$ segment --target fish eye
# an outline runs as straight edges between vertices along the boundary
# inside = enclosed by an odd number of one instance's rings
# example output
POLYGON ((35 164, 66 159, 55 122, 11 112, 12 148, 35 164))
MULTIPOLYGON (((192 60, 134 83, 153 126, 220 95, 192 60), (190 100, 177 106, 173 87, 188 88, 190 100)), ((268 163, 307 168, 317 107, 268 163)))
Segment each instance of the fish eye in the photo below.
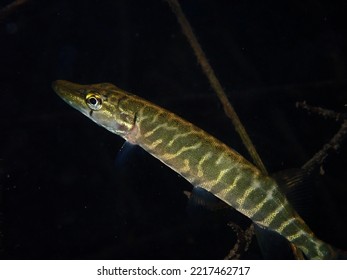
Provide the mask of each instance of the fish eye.
POLYGON ((100 110, 102 106, 102 98, 98 95, 94 93, 88 93, 86 97, 86 102, 89 108, 93 110, 100 110))

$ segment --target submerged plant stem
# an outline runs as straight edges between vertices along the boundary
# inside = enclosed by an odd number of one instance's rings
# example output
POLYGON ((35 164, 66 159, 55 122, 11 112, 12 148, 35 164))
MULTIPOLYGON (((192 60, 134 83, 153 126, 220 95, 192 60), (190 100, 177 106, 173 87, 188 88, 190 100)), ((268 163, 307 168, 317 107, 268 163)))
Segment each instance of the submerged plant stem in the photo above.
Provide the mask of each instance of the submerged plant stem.
POLYGON ((342 114, 343 113, 338 113, 334 111, 319 107, 315 107, 307 104, 306 101, 301 101, 303 102, 297 102, 295 107, 303 109, 311 113, 314 113, 323 116, 323 117, 332 119, 336 121, 340 121, 346 119, 346 115, 342 114))
POLYGON ((345 119, 343 114, 339 113, 323 108, 311 106, 303 102, 297 102, 296 106, 299 108, 303 108, 309 112, 318 114, 323 116, 327 118, 331 118, 336 120, 343 120, 342 124, 340 128, 336 134, 332 137, 330 141, 323 146, 316 154, 301 167, 303 169, 310 173, 318 166, 321 165, 328 156, 329 152, 333 151, 333 150, 337 151, 340 147, 342 142, 346 137, 347 133, 347 119, 345 119))
POLYGON ((171 8, 175 14, 181 26, 183 32, 190 44, 204 73, 207 77, 209 81, 211 86, 217 95, 221 102, 223 106, 225 113, 231 120, 237 132, 240 136, 254 163, 262 172, 264 174, 268 174, 266 169, 250 138, 245 129, 232 105, 229 101, 218 79, 215 74, 213 69, 209 63, 207 58, 198 41, 195 35, 189 22, 185 16, 177 0, 166 0, 171 8))

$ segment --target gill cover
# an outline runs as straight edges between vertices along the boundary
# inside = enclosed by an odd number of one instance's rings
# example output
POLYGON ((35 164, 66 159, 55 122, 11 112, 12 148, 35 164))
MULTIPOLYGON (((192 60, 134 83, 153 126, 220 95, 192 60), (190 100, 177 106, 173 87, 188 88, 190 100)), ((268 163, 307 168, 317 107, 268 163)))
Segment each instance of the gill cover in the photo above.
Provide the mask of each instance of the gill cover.
POLYGON ((92 120, 101 126, 131 142, 132 137, 135 130, 136 114, 137 113, 125 108, 124 103, 127 103, 128 98, 128 94, 110 83, 104 83, 88 85, 82 85, 62 80, 58 80, 53 82, 52 86, 56 93, 66 102, 92 120))

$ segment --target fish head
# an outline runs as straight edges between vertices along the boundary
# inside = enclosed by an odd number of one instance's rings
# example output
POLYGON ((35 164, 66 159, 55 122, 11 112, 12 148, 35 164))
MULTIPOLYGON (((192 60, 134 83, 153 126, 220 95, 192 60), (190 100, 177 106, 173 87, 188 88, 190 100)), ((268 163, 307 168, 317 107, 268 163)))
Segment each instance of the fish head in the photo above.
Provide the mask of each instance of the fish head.
POLYGON ((99 125, 120 136, 133 143, 136 135, 136 112, 129 110, 129 106, 124 106, 124 103, 126 103, 131 95, 112 84, 108 83, 103 83, 87 85, 83 85, 63 80, 58 80, 53 82, 52 86, 54 90, 63 100, 99 125))

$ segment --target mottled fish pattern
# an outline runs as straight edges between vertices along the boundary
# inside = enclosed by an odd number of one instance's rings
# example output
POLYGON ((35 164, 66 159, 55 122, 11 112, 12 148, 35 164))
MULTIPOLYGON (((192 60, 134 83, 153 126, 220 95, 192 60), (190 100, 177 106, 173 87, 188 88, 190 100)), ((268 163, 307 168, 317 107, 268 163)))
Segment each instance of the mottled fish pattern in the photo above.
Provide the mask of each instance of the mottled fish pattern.
POLYGON ((158 106, 135 95, 126 92, 111 84, 106 83, 89 85, 81 85, 65 81, 55 81, 53 85, 54 90, 68 103, 94 121, 112 132, 121 136, 126 140, 141 147, 185 178, 194 186, 202 187, 248 217, 255 223, 278 233, 295 245, 310 259, 331 259, 336 257, 334 249, 316 237, 303 220, 292 207, 280 190, 274 179, 264 175, 252 164, 235 151, 214 137, 189 122, 170 112, 158 106))

